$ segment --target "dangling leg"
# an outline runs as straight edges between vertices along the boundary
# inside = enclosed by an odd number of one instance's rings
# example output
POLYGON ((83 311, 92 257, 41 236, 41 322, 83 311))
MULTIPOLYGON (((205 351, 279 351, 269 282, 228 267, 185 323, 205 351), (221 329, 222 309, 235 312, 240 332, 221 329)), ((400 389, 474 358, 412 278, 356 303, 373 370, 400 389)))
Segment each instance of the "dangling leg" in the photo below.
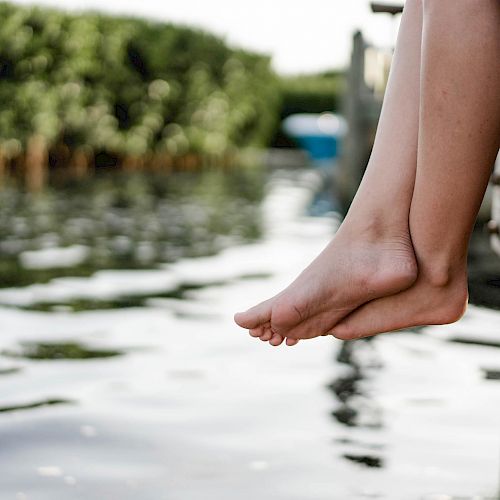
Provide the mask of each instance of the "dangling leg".
POLYGON ((376 298, 396 293, 409 287, 416 279, 417 270, 408 227, 408 217, 415 179, 419 112, 419 94, 422 24, 421 0, 407 0, 405 7, 387 90, 373 150, 365 175, 346 218, 333 240, 312 264, 285 290, 271 299, 235 316, 235 321, 242 327, 249 329, 252 335, 277 345, 286 337, 290 346, 294 339, 315 337, 328 331, 342 318, 361 305, 376 298))
POLYGON ((496 0, 424 0, 424 21, 422 57, 421 104, 417 170, 415 187, 410 212, 410 229, 419 269, 418 279, 412 287, 399 294, 371 302, 353 313, 333 329, 333 334, 341 338, 356 338, 417 325, 450 323, 459 319, 465 310, 467 298, 466 259, 469 239, 500 143, 500 3, 496 0))

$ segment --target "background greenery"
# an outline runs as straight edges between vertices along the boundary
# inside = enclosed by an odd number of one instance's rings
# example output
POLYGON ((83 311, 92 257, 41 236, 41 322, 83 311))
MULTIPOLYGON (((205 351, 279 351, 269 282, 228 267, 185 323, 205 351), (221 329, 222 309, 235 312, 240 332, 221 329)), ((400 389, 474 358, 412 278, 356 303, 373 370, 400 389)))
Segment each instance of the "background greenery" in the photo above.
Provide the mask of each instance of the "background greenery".
POLYGON ((31 136, 42 136, 50 149, 63 146, 72 151, 84 145, 96 155, 141 156, 151 152, 176 156, 188 153, 219 154, 243 147, 259 147, 267 145, 276 134, 279 118, 296 111, 320 111, 336 109, 342 78, 336 73, 280 79, 272 70, 269 57, 228 47, 222 39, 199 30, 137 19, 110 17, 92 13, 74 15, 40 7, 23 7, 0 3, 0 132, 0 147, 3 158, 14 158, 24 152, 31 136))
POLYGON ((281 117, 284 117, 294 113, 320 113, 326 111, 338 111, 341 104, 340 100, 344 89, 344 73, 341 71, 330 71, 317 74, 311 74, 283 77, 279 80, 282 99, 281 117))
POLYGON ((121 154, 142 155, 149 151, 163 151, 176 155, 188 152, 219 153, 233 146, 260 146, 265 144, 274 129, 280 102, 277 79, 271 68, 269 57, 229 48, 221 39, 201 31, 167 24, 158 24, 137 19, 113 18, 95 14, 72 15, 42 8, 23 8, 0 2, 0 99, 2 106, 0 117, 0 142, 5 154, 13 156, 25 147, 30 136, 41 133, 51 146, 60 141, 70 147, 88 145, 95 151, 108 151, 121 154))

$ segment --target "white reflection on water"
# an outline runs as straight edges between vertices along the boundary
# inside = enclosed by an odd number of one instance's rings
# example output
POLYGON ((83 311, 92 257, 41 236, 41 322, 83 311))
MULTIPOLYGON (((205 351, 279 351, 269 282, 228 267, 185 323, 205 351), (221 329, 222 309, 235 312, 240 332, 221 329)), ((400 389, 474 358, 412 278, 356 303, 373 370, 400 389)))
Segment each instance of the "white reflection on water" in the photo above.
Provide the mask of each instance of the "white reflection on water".
POLYGON ((281 289, 328 241, 337 223, 333 218, 308 218, 303 215, 317 181, 311 173, 275 176, 264 204, 267 233, 259 243, 229 249, 214 257, 185 260, 156 271, 98 273, 97 277, 60 280, 33 288, 3 291, 2 298, 22 302, 71 292, 78 296, 111 296, 124 290, 154 291, 170 283, 194 282, 208 286, 188 291, 184 299, 156 298, 143 307, 75 312, 61 310, 46 313, 0 308, 0 351, 18 352, 20 342, 78 343, 96 351, 124 351, 119 356, 78 360, 52 352, 50 359, 0 356, 0 406, 11 408, 38 401, 59 401, 68 403, 0 413, 0 497, 44 500, 89 499, 199 499, 348 500, 361 498, 418 499, 446 491, 457 496, 490 495, 495 491, 498 467, 500 388, 497 381, 485 379, 480 368, 500 368, 498 348, 447 342, 447 337, 498 339, 500 313, 473 307, 458 325, 383 336, 370 343, 358 343, 343 362, 334 360, 341 343, 327 337, 277 350, 250 338, 232 323, 233 312, 281 289), (331 417, 332 411, 352 411, 352 426, 331 417))

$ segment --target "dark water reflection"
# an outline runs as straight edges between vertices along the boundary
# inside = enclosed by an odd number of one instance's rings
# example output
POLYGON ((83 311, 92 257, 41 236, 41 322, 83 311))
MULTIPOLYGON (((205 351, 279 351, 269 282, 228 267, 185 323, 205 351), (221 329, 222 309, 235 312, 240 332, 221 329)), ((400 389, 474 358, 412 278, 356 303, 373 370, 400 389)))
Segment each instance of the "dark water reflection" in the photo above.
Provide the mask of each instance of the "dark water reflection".
POLYGON ((481 346, 493 348, 500 348, 500 340, 498 341, 486 339, 476 338, 472 336, 470 337, 465 336, 461 337, 452 337, 448 341, 460 344, 471 345, 481 346))
POLYGON ((10 189, 0 191, 0 287, 23 286, 65 276, 88 276, 100 269, 152 269, 160 262, 172 262, 185 257, 195 257, 213 254, 230 245, 255 240, 260 234, 258 204, 263 194, 263 175, 260 169, 211 170, 201 173, 179 173, 171 175, 108 173, 81 183, 51 189, 37 196, 10 189), (60 258, 41 251, 54 248, 70 249, 60 258))
POLYGON ((58 405, 65 404, 71 404, 72 402, 71 400, 59 399, 47 399, 45 400, 31 402, 24 404, 15 405, 11 406, 0 406, 0 413, 15 412, 20 411, 37 409, 42 407, 58 405))
POLYGON ((0 376, 11 375, 18 373, 21 369, 17 367, 11 367, 7 368, 4 368, 0 369, 0 376))
POLYGON ((123 351, 116 350, 91 348, 75 342, 59 343, 47 343, 25 342, 15 351, 3 351, 0 353, 4 356, 16 358, 23 358, 33 360, 80 360, 91 359, 108 358, 122 355, 123 351))
POLYGON ((371 455, 362 455, 344 454, 343 457, 348 460, 357 463, 373 468, 379 468, 383 467, 383 460, 379 457, 371 455))
POLYGON ((339 401, 338 407, 332 412, 332 416, 339 422, 349 427, 365 427, 375 429, 380 429, 383 425, 380 411, 377 407, 375 400, 371 396, 369 392, 362 383, 371 377, 364 371, 371 371, 381 367, 372 364, 367 366, 356 359, 356 353, 359 352, 359 344, 363 344, 367 349, 371 345, 372 339, 367 339, 360 342, 356 342, 348 341, 343 343, 337 357, 337 362, 344 364, 348 369, 336 378, 333 381, 328 387, 339 401))
MULTIPOLYGON (((380 411, 374 398, 370 396, 369 390, 363 384, 371 376, 365 372, 381 366, 374 366, 373 360, 367 365, 356 358, 361 343, 365 349, 370 347, 372 340, 368 339, 360 342, 347 341, 342 343, 336 358, 337 362, 345 366, 347 370, 342 372, 327 386, 337 399, 336 409, 332 411, 332 415, 336 422, 349 428, 356 428, 363 427, 370 430, 376 439, 380 439, 377 430, 384 426, 380 411)), ((375 454, 370 450, 379 450, 384 448, 384 444, 375 444, 344 437, 335 441, 348 449, 358 450, 357 454, 353 451, 340 455, 344 459, 371 468, 382 468, 385 464, 382 456, 375 454), (360 449, 365 451, 359 453, 360 449)))
POLYGON ((222 286, 227 282, 223 281, 217 281, 206 283, 182 283, 174 288, 162 292, 152 293, 143 293, 139 292, 133 295, 119 295, 113 298, 105 299, 84 299, 82 298, 70 300, 54 302, 37 302, 20 308, 33 311, 44 311, 61 310, 60 306, 63 305, 65 310, 69 310, 75 312, 95 310, 120 309, 127 308, 144 307, 150 299, 185 299, 191 291, 200 290, 210 287, 222 286))

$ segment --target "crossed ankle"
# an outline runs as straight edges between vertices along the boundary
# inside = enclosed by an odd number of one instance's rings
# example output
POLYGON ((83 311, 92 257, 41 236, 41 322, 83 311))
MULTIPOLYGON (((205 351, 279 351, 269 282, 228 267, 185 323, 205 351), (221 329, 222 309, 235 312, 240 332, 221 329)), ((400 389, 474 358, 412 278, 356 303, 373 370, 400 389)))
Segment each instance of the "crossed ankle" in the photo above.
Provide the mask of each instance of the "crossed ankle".
POLYGON ((449 285, 445 288, 440 289, 440 293, 436 293, 435 297, 433 314, 434 318, 429 324, 449 324, 454 323, 461 319, 466 310, 468 302, 468 291, 466 282, 462 283, 456 283, 449 285))
POLYGON ((418 261, 419 275, 430 285, 437 288, 454 288, 462 286, 466 286, 467 280, 466 262, 461 260, 456 261, 451 259, 444 259, 439 257, 422 259, 419 255, 418 261))
POLYGON ((466 310, 468 302, 468 297, 467 274, 465 266, 443 265, 437 265, 434 262, 434 266, 419 269, 419 280, 424 286, 428 297, 432 298, 432 305, 431 320, 427 324, 448 324, 456 322, 462 317, 466 310))

